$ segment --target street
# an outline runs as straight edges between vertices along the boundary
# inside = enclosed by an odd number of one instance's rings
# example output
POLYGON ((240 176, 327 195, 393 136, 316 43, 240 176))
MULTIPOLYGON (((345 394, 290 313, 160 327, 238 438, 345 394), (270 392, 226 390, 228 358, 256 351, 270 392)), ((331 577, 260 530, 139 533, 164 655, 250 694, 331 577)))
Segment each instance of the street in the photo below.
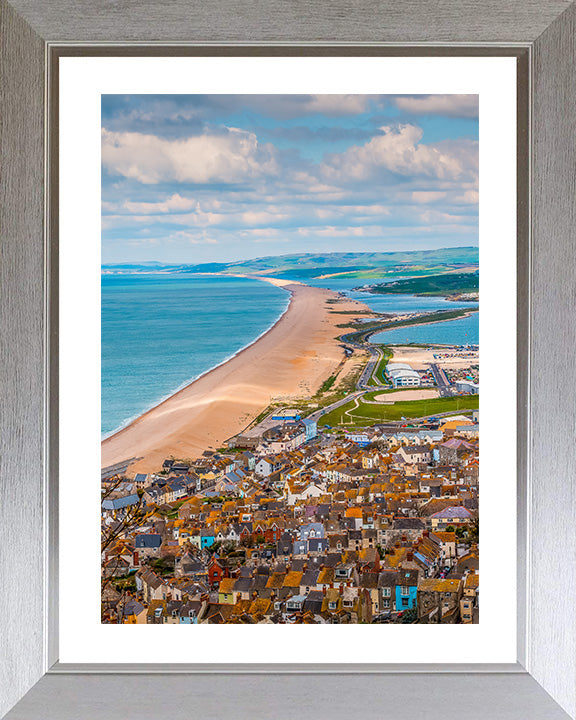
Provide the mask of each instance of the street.
POLYGON ((436 364, 430 364, 430 368, 435 381, 438 388, 440 397, 445 397, 453 395, 453 389, 443 369, 436 364))

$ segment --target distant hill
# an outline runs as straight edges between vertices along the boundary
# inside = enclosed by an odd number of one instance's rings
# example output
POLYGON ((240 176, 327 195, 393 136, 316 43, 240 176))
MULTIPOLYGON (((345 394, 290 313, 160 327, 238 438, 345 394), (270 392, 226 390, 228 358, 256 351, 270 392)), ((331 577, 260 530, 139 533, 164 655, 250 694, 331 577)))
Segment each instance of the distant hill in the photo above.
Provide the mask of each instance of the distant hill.
POLYGON ((152 272, 189 273, 258 274, 297 278, 313 278, 329 276, 337 276, 365 278, 403 274, 418 275, 442 272, 448 270, 468 269, 478 265, 478 247, 463 247, 415 251, 378 253, 374 252, 344 253, 298 254, 266 257, 230 263, 172 264, 156 263, 102 264, 102 272, 152 272))
POLYGON ((479 275, 477 271, 473 273, 450 273, 403 279, 388 283, 360 288, 365 291, 377 294, 411 294, 423 296, 442 296, 458 294, 477 293, 479 289, 479 275))

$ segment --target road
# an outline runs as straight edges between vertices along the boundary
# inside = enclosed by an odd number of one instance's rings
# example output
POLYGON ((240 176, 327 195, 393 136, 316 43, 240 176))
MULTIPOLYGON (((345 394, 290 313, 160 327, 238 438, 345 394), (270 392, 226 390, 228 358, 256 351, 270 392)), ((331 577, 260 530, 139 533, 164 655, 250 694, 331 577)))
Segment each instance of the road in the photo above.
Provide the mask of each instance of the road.
MULTIPOLYGON (((366 389, 370 387, 368 383, 382 357, 382 353, 380 349, 376 348, 369 348, 370 352, 370 358, 357 382, 357 389, 366 389)), ((374 379, 378 382, 377 378, 374 379)))
POLYGON ((358 390, 323 408, 315 412, 307 417, 312 420, 317 421, 324 415, 344 405, 348 404, 351 400, 356 399, 360 397, 365 394, 366 390, 358 390))
POLYGON ((454 389, 450 383, 443 369, 436 364, 430 364, 430 368, 439 391, 440 397, 447 397, 453 395, 454 389))
MULTIPOLYGON (((324 415, 344 405, 348 404, 351 400, 358 399, 370 390, 374 390, 378 388, 368 384, 382 357, 382 352, 379 348, 369 347, 370 357, 359 378, 356 384, 357 390, 341 399, 311 414, 308 418, 316 421, 324 415)), ((366 349, 365 345, 360 347, 366 349)), ((374 379, 378 382, 378 378, 374 379)))

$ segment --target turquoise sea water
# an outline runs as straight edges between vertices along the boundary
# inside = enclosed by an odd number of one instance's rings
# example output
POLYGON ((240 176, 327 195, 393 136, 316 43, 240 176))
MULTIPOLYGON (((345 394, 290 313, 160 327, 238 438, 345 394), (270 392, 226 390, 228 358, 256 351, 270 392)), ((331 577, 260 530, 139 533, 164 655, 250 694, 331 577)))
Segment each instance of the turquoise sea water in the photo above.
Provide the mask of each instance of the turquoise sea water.
MULTIPOLYGON (((289 300, 288 292, 262 281, 239 278, 150 274, 146 275, 102 275, 102 437, 113 433, 193 380, 223 362, 254 341, 271 327, 287 308, 289 300)), ((476 307, 469 303, 459 304, 439 298, 423 298, 410 295, 375 295, 353 290, 361 281, 329 278, 324 280, 306 280, 307 284, 337 291, 363 302, 375 311, 395 313, 476 307)), ((478 312, 468 318, 389 331, 373 336, 373 342, 464 344, 478 344, 478 312)))
POLYGON ((287 292, 268 283, 241 278, 164 275, 102 275, 102 305, 101 430, 104 437, 112 433, 196 378, 225 361, 254 341, 271 327, 287 308, 290 297, 287 292))
MULTIPOLYGON (((380 295, 357 291, 352 288, 363 285, 366 281, 355 279, 328 278, 324 280, 311 280, 306 283, 317 286, 324 287, 340 292, 367 305, 374 311, 384 313, 405 313, 419 311, 453 310, 462 308, 478 309, 477 303, 458 303, 439 297, 420 297, 413 295, 380 295)), ((388 343, 445 344, 462 345, 479 343, 479 315, 477 311, 469 317, 419 326, 407 327, 375 334, 371 339, 373 343, 388 343)))
POLYGON ((469 316, 449 321, 424 325, 411 326, 390 330, 373 335, 370 340, 375 343, 390 343, 397 344, 401 343, 467 345, 477 345, 479 341, 479 313, 476 312, 469 316))

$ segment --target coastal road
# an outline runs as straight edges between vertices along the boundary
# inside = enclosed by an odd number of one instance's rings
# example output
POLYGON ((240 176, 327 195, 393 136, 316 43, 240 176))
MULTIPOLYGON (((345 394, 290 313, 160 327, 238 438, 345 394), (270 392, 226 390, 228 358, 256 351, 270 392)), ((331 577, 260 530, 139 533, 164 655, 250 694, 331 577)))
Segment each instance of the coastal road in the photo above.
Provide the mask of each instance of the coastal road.
POLYGON ((357 389, 365 389, 369 387, 368 383, 382 357, 382 352, 376 348, 369 348, 371 353, 370 358, 357 382, 357 389))
POLYGON ((430 368, 435 381, 438 388, 440 397, 447 397, 453 395, 453 388, 446 375, 443 369, 434 363, 435 364, 430 364, 430 368))
POLYGON ((324 415, 342 406, 348 404, 352 400, 357 399, 363 395, 367 391, 361 390, 354 392, 335 402, 315 412, 307 417, 312 420, 317 421, 324 415))

